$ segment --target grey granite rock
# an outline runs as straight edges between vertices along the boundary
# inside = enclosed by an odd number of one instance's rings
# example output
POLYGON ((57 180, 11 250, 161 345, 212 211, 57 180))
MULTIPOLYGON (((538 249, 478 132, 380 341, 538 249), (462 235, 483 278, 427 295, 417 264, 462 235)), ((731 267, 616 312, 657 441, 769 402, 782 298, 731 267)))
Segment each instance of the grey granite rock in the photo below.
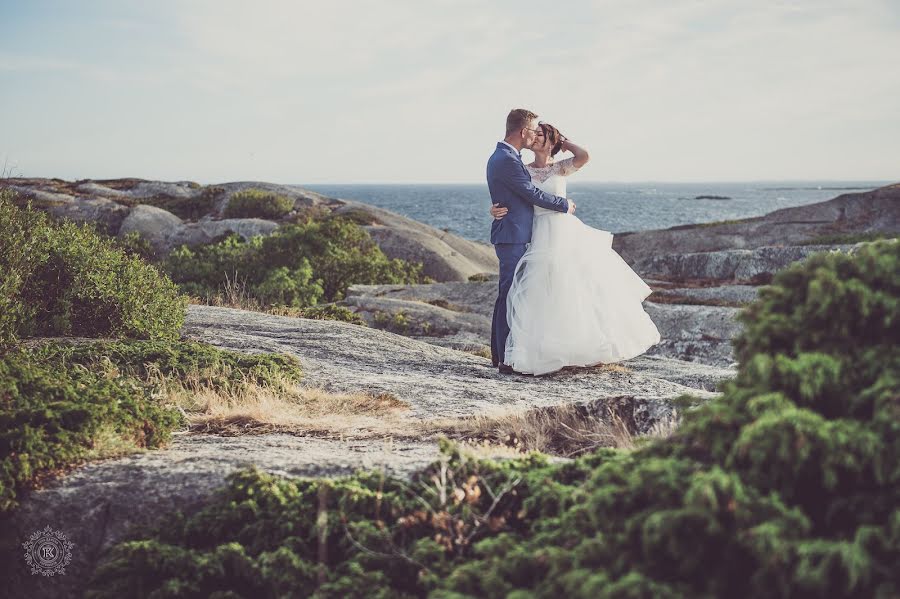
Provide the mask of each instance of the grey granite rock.
POLYGON ((684 303, 718 302, 736 305, 748 304, 757 298, 759 286, 737 284, 739 285, 719 285, 707 287, 673 287, 655 290, 653 297, 661 296, 665 298, 682 299, 684 303))
POLYGON ((279 226, 277 222, 255 218, 241 218, 216 220, 205 219, 195 222, 184 223, 170 230, 165 242, 169 250, 184 245, 191 247, 209 243, 218 237, 231 232, 236 233, 246 240, 255 236, 272 234, 279 226))
MULTIPOLYGON (((118 190, 129 197, 135 199, 163 196, 186 199, 192 198, 198 196, 201 192, 201 188, 195 184, 187 181, 172 182, 154 181, 142 181, 126 190, 118 190)), ((112 198, 120 194, 111 194, 112 198)))
POLYGON ((171 234, 182 226, 182 220, 173 214, 163 209, 147 205, 138 205, 131 209, 128 215, 123 221, 118 233, 121 237, 130 233, 137 233, 149 241, 157 251, 163 251, 169 247, 168 240, 171 234))
POLYGON ((784 247, 774 246, 761 247, 753 249, 740 249, 693 253, 674 253, 650 257, 639 260, 633 264, 633 269, 643 276, 673 281, 703 281, 701 280, 768 282, 776 272, 815 253, 825 251, 854 252, 864 244, 845 244, 843 245, 817 245, 784 247))
POLYGON ((5 187, 15 192, 25 198, 29 198, 33 200, 36 207, 41 208, 57 205, 61 206, 73 204, 77 200, 75 196, 68 194, 45 190, 38 188, 19 185, 7 185, 5 186, 0 186, 0 188, 5 187))
POLYGON ((662 338, 661 342, 647 352, 651 355, 657 355, 719 366, 729 366, 734 362, 731 340, 739 333, 742 328, 736 317, 740 309, 731 307, 696 305, 660 304, 645 301, 644 308, 658 328, 662 338))
POLYGON ((78 192, 95 197, 102 197, 108 199, 124 199, 133 197, 128 192, 115 189, 94 181, 88 181, 74 186, 78 192))
POLYGON ((492 320, 484 315, 450 309, 425 302, 381 297, 349 296, 343 303, 365 319, 368 324, 376 328, 383 328, 407 335, 417 335, 425 337, 444 337, 467 331, 484 336, 485 331, 489 333, 492 320), (402 319, 399 328, 391 319, 402 319), (387 317, 388 323, 382 322, 387 317))
POLYGON ((50 206, 47 210, 54 218, 68 220, 78 223, 93 223, 106 233, 110 235, 116 235, 123 221, 131 210, 127 207, 105 198, 76 198, 73 202, 55 206, 50 206))
MULTIPOLYGON (((426 418, 431 415, 462 416, 485 412, 497 407, 525 408, 556 404, 577 399, 592 399, 626 394, 636 397, 666 398, 690 391, 691 387, 672 381, 681 377, 682 361, 655 362, 651 377, 641 371, 641 362, 623 361, 629 372, 614 372, 589 369, 566 371, 542 377, 499 375, 487 359, 386 332, 340 322, 300 319, 206 306, 190 306, 184 330, 188 337, 239 351, 273 351, 297 355, 303 364, 306 384, 340 392, 370 391, 376 393, 387 392, 410 404, 413 416, 426 418)), ((717 367, 695 364, 690 367, 710 373, 710 377, 727 376, 729 371, 717 367)), ((696 393, 708 396, 702 389, 696 393)))
MULTIPOLYGON (((393 330, 437 345, 465 351, 489 351, 490 325, 497 292, 497 281, 456 283, 451 282, 427 285, 355 285, 350 288, 345 303, 372 322, 374 313, 393 314, 402 313, 410 325, 407 331, 393 330), (438 323, 426 336, 423 325, 431 322, 438 323)), ((663 341, 650 350, 650 354, 726 367, 733 363, 731 339, 741 329, 735 320, 738 309, 730 307, 658 303, 644 301, 644 308, 659 329, 663 341)))
POLYGON ((376 223, 365 227, 385 254, 391 258, 398 258, 423 264, 423 273, 437 281, 467 281, 469 277, 476 274, 497 272, 499 265, 493 246, 468 240, 395 213, 359 202, 341 199, 344 206, 336 212, 352 210, 370 215, 376 223))
POLYGON ((867 192, 843 194, 831 200, 777 210, 762 216, 719 224, 705 223, 653 230, 617 233, 614 237, 613 247, 630 264, 655 257, 671 254, 706 252, 735 249, 750 249, 767 246, 787 246, 804 244, 820 235, 852 234, 878 232, 896 235, 900 234, 900 182, 867 192))

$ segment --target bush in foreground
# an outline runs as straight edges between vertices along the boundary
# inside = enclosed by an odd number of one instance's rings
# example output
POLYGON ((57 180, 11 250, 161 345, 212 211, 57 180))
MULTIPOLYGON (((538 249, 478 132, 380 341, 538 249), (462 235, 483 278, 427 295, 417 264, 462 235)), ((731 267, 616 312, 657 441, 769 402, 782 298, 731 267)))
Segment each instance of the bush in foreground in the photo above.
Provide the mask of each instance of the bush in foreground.
POLYGON ((81 226, 68 222, 53 224, 44 215, 29 208, 16 207, 7 193, 0 196, 0 344, 22 336, 72 336, 101 337, 116 336, 153 339, 176 339, 185 316, 186 300, 168 278, 136 256, 125 253, 110 240, 99 235, 88 226, 81 226))
POLYGON ((299 382, 301 375, 299 363, 291 357, 271 354, 243 355, 195 342, 118 341, 70 344, 52 342, 29 348, 14 348, 0 357, 0 513, 15 507, 17 492, 42 474, 72 465, 101 451, 98 443, 109 443, 109 437, 116 438, 115 447, 156 448, 168 441, 172 430, 185 424, 177 407, 168 403, 158 387, 168 382, 201 381, 205 387, 216 390, 230 390, 250 383, 276 387, 284 382, 299 382))
POLYGON ((221 596, 412 597, 894 597, 900 594, 900 371, 900 280, 900 242, 877 242, 852 255, 820 254, 779 274, 743 314, 746 327, 736 343, 741 364, 736 379, 722 385, 723 397, 686 411, 681 427, 668 439, 645 444, 632 452, 605 449, 558 466, 537 455, 504 462, 470 461, 448 446, 443 460, 406 482, 365 472, 339 480, 283 479, 253 471, 236 474, 214 503, 191 517, 176 515, 157 530, 116 546, 95 572, 87 596, 95 598, 175 593, 182 597, 221 596))

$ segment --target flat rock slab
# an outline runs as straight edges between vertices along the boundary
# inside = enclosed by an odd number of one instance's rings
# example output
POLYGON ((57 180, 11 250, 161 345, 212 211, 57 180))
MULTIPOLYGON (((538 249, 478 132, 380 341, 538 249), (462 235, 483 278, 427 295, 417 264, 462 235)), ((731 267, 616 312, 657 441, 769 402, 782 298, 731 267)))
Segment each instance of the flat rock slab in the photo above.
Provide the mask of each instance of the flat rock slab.
POLYGON ((860 193, 847 193, 826 201, 780 209, 761 216, 720 223, 705 223, 679 226, 662 229, 619 233, 614 236, 613 248, 630 264, 669 254, 691 253, 735 249, 750 249, 768 246, 806 244, 820 236, 879 232, 891 235, 900 234, 900 184, 895 184, 860 193))
POLYGON ((340 322, 302 319, 207 306, 190 306, 184 329, 187 337, 237 351, 286 353, 296 355, 304 366, 304 385, 337 392, 358 392, 389 393, 410 405, 413 417, 462 416, 484 413, 499 406, 527 408, 625 395, 641 398, 667 398, 690 392, 709 397, 708 385, 698 389, 679 383, 686 367, 701 372, 705 381, 717 380, 734 375, 732 370, 674 360, 656 363, 646 373, 641 370, 648 362, 639 360, 621 362, 629 371, 619 372, 596 369, 579 369, 538 377, 499 374, 488 359, 386 332, 340 322))

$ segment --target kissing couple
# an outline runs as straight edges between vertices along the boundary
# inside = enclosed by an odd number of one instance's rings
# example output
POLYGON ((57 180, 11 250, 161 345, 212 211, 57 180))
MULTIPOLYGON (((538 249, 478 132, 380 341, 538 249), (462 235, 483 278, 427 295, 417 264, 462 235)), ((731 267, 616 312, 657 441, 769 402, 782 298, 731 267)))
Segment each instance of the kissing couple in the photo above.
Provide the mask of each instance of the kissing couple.
POLYGON ((660 341, 660 333, 641 305, 652 290, 612 248, 612 233, 586 225, 574 215, 576 203, 566 197, 566 178, 588 163, 590 155, 528 109, 514 109, 507 115, 505 135, 487 162, 487 180, 492 203, 491 240, 499 260, 499 288, 493 314, 491 340, 492 363, 502 374, 548 374, 569 366, 587 367, 629 359, 642 353, 660 341), (521 154, 524 148, 534 152, 534 161, 524 165, 521 154), (574 156, 556 161, 559 152, 571 152, 574 156))

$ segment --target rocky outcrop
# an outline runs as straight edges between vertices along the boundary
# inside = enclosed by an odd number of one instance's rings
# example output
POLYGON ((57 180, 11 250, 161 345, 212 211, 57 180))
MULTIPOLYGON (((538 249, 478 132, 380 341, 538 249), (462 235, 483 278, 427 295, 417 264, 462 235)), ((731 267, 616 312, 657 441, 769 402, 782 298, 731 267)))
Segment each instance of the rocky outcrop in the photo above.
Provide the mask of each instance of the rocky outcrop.
POLYGON ((131 209, 127 217, 123 221, 117 233, 120 237, 132 233, 136 233, 150 242, 156 251, 161 252, 169 249, 168 239, 172 232, 183 226, 182 220, 170 212, 153 206, 145 205, 138 205, 131 209))
MULTIPOLYGON (((188 337, 226 348, 242 351, 271 351, 297 355, 303 364, 306 384, 331 391, 389 393, 411 406, 411 415, 424 418, 434 415, 461 416, 488 412, 497 406, 526 408, 553 405, 578 399, 593 399, 627 394, 639 398, 666 398, 688 391, 688 387, 668 379, 681 376, 686 363, 657 357, 652 376, 641 374, 641 362, 625 362, 629 372, 599 372, 594 369, 572 370, 542 377, 499 375, 488 359, 440 347, 388 332, 340 322, 300 319, 206 306, 190 306, 184 332, 188 337)), ((729 376, 731 370, 698 364, 688 366, 706 374, 706 389, 713 390, 717 380, 729 376)))
POLYGON ((817 252, 830 251, 853 253, 863 244, 845 244, 843 245, 817 245, 761 247, 750 250, 741 249, 691 253, 675 253, 643 258, 634 263, 632 267, 643 276, 670 281, 710 281, 721 282, 742 281, 757 284, 769 283, 776 272, 817 252))
POLYGON ((255 218, 239 218, 216 220, 205 219, 195 222, 185 223, 171 230, 166 239, 166 243, 169 248, 175 248, 184 245, 191 247, 210 243, 219 237, 228 233, 236 233, 246 240, 256 236, 272 234, 278 227, 278 223, 273 221, 255 218))
POLYGON ((499 266, 492 246, 471 241, 388 211, 354 201, 329 198, 299 187, 252 181, 234 182, 205 186, 190 181, 164 182, 136 179, 92 180, 69 182, 57 179, 37 179, 15 178, 5 180, 0 186, 10 188, 24 196, 34 198, 34 205, 58 217, 81 222, 99 222, 104 230, 112 235, 134 231, 147 234, 157 251, 164 254, 179 246, 204 244, 228 232, 234 232, 245 238, 272 233, 280 223, 258 219, 224 219, 224 210, 233 194, 250 189, 260 189, 282 195, 294 200, 294 211, 286 217, 286 221, 309 209, 350 214, 366 228, 387 257, 423 263, 423 274, 437 281, 466 281, 471 275, 495 272, 499 266), (163 215, 161 205, 169 206, 178 201, 190 202, 201 199, 209 205, 208 211, 195 222, 180 222, 163 215))
POLYGON ((356 202, 345 200, 347 208, 370 214, 376 223, 365 227, 387 257, 422 263, 424 272, 436 281, 466 281, 475 274, 496 272, 499 268, 497 258, 492 246, 471 241, 388 211, 356 202))
POLYGON ((644 308, 659 330, 662 338, 660 343, 650 349, 647 354, 664 356, 722 366, 728 366, 734 362, 731 341, 740 331, 742 327, 737 320, 738 308, 702 305, 659 304, 645 301, 644 308))
MULTIPOLYGON (((448 283, 425 285, 356 285, 349 288, 345 304, 363 317, 373 326, 387 329, 441 346, 489 355, 489 341, 494 302, 497 295, 497 281, 484 282, 448 283)), ((645 300, 644 307, 660 331, 662 342, 650 350, 649 354, 727 367, 733 362, 731 339, 740 329, 735 319, 738 309, 731 307, 654 303, 645 300)))
POLYGON ((900 183, 867 192, 844 194, 827 201, 776 210, 763 216, 719 224, 705 223, 672 227, 667 229, 617 233, 614 238, 613 247, 630 264, 655 257, 671 254, 705 252, 736 249, 751 249, 766 246, 801 245, 818 236, 825 235, 867 233, 879 232, 894 235, 900 234, 900 183))

